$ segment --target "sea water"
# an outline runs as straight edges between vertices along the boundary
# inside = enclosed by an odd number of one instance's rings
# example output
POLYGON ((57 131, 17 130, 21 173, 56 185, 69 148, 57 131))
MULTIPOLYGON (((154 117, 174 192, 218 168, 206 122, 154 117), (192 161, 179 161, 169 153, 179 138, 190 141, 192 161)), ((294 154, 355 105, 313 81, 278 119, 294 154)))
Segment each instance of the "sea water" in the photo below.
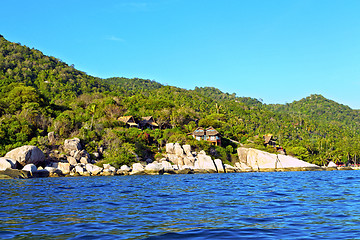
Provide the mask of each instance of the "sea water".
POLYGON ((349 239, 360 238, 360 171, 311 171, 307 172, 286 172, 176 175, 51 178, 16 180, 0 180, 0 239, 7 239, 260 239, 349 239))

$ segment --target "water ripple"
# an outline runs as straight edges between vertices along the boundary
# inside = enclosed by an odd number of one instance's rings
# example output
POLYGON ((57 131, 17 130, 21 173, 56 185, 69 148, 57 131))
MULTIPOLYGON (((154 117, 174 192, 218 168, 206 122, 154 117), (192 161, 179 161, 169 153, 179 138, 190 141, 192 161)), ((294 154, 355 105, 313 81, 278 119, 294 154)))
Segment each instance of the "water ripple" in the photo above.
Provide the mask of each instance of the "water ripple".
POLYGON ((360 221, 360 171, 325 171, 323 172, 288 172, 266 173, 221 174, 172 175, 154 176, 126 176, 30 179, 26 180, 3 180, 0 186, 0 239, 256 239, 297 239, 355 239, 360 233, 358 229, 360 221))

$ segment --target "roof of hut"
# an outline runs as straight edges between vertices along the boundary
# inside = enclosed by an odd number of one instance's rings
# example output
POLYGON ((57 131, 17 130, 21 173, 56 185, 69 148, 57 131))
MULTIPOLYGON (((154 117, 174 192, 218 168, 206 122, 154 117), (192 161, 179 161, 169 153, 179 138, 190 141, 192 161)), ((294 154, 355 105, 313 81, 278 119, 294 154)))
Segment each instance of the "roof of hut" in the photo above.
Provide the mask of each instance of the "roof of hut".
POLYGON ((130 120, 133 119, 133 116, 121 116, 123 117, 119 117, 118 120, 119 120, 126 123, 130 120))
POLYGON ((220 133, 211 126, 210 127, 206 129, 206 135, 210 136, 214 136, 219 134, 220 133))
POLYGON ((193 135, 197 136, 201 136, 205 135, 205 130, 203 128, 199 127, 195 130, 194 129, 193 135))
POLYGON ((118 120, 130 125, 131 126, 138 126, 137 122, 136 124, 134 119, 133 116, 122 116, 124 117, 119 117, 118 120))
POLYGON ((141 125, 142 124, 147 124, 151 125, 155 127, 158 127, 158 125, 154 120, 152 116, 148 116, 146 117, 142 117, 141 125))
POLYGON ((154 121, 152 116, 145 116, 147 117, 142 117, 142 120, 150 121, 154 121))
POLYGON ((268 144, 272 138, 273 136, 270 134, 266 134, 268 135, 264 135, 264 140, 265 144, 268 144))

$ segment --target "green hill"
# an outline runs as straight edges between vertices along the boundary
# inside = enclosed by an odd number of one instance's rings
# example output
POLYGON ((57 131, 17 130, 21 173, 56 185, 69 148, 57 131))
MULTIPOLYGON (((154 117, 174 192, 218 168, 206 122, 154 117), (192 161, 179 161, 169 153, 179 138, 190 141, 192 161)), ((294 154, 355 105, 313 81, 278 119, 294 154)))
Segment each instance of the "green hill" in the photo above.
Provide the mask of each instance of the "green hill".
POLYGON ((77 136, 82 140, 88 152, 102 152, 101 160, 116 165, 135 161, 161 157, 166 142, 188 143, 196 148, 204 149, 216 157, 231 161, 236 158, 236 141, 244 145, 272 152, 277 151, 273 148, 264 146, 262 135, 272 134, 278 146, 284 147, 288 153, 310 162, 324 164, 330 160, 346 162, 354 162, 360 151, 359 140, 359 112, 318 95, 312 95, 307 98, 284 105, 265 105, 256 99, 245 97, 238 97, 234 94, 225 93, 213 87, 197 87, 193 90, 189 90, 163 85, 154 81, 135 78, 131 79, 117 77, 105 79, 94 77, 82 72, 54 57, 46 56, 39 51, 11 42, 0 36, 0 156, 11 149, 26 144, 36 144, 46 151, 54 147, 47 139, 47 133, 54 131, 57 137, 57 144, 61 144, 64 139, 77 136), (205 127, 214 126, 223 136, 223 147, 214 147, 202 141, 196 141, 189 134, 198 126, 205 127), (127 128, 118 118, 130 115, 139 121, 144 116, 152 116, 161 128, 156 130, 127 128))

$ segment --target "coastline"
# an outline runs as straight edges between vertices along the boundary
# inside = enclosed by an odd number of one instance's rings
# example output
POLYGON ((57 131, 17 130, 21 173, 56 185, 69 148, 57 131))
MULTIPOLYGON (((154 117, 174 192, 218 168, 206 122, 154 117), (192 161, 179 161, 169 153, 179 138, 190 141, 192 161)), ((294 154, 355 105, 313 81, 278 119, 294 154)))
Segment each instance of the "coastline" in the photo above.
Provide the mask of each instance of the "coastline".
POLYGON ((61 158, 50 160, 40 149, 35 146, 26 145, 12 150, 3 157, 0 157, 0 179, 20 179, 33 178, 56 177, 97 176, 138 175, 159 175, 182 174, 232 173, 257 172, 278 172, 301 171, 322 171, 345 170, 354 170, 360 168, 354 167, 338 167, 334 166, 322 167, 309 163, 287 155, 273 154, 250 148, 239 147, 237 150, 239 160, 231 165, 225 163, 220 159, 214 159, 203 151, 197 152, 191 151, 191 145, 185 145, 182 146, 178 143, 170 143, 166 144, 166 152, 165 157, 157 161, 147 161, 140 163, 135 163, 131 166, 123 165, 117 169, 109 164, 103 164, 100 166, 82 147, 78 138, 64 140, 64 145, 59 147, 66 154, 61 154, 61 158))

